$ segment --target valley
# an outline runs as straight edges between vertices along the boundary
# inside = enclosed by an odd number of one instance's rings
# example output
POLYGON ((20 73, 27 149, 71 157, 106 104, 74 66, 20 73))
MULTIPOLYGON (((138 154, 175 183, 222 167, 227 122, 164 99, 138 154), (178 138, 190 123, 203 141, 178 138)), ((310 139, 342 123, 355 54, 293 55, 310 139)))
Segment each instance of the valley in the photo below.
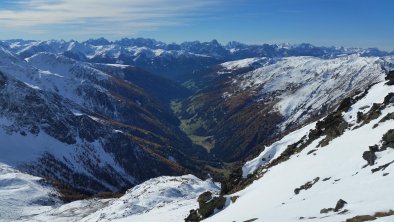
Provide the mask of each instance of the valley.
POLYGON ((0 41, 0 198, 12 202, 11 206, 0 203, 0 221, 185 221, 248 221, 293 221, 297 220, 320 221, 340 221, 363 215, 371 215, 379 220, 392 218, 390 201, 392 178, 392 128, 394 54, 373 49, 318 47, 309 44, 289 45, 249 45, 233 42, 223 46, 218 41, 169 44, 151 39, 136 38, 111 41, 104 39, 91 39, 85 42, 56 40, 45 41, 19 40, 0 41), (369 186, 379 191, 375 196, 363 193, 369 186), (336 209, 335 203, 343 199, 347 204, 336 209), (21 199, 19 204, 13 199, 10 190, 21 199), (24 197, 23 193, 33 193, 32 197, 24 197), (22 213, 12 214, 15 209, 22 213))

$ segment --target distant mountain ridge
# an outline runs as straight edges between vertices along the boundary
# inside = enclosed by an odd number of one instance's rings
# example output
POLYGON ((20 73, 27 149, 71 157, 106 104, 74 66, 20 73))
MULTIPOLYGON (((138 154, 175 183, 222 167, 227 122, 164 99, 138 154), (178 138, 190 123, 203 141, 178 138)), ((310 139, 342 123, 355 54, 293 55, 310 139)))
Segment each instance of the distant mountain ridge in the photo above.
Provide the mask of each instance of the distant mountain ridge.
POLYGON ((227 61, 256 57, 271 57, 269 58, 296 56, 311 56, 325 58, 334 58, 340 56, 354 54, 358 54, 362 56, 385 56, 394 55, 394 52, 387 52, 374 48, 365 49, 359 48, 329 47, 318 47, 307 43, 299 44, 271 44, 253 45, 245 44, 233 41, 225 45, 220 44, 217 40, 206 42, 195 41, 191 42, 184 42, 179 44, 173 43, 168 44, 163 42, 152 39, 136 38, 126 38, 114 41, 109 41, 103 38, 91 39, 83 42, 58 40, 41 41, 27 40, 9 40, 1 41, 1 44, 9 48, 10 51, 19 55, 23 58, 29 57, 39 52, 59 53, 74 59, 81 61, 100 63, 112 63, 132 65, 163 76, 176 80, 182 80, 194 70, 201 69, 216 64, 227 61))
MULTIPOLYGON (((76 44, 88 46, 101 46, 116 45, 124 47, 145 47, 151 49, 161 49, 169 51, 182 51, 211 56, 226 56, 233 55, 237 55, 236 50, 249 50, 255 53, 268 53, 263 49, 268 49, 277 50, 275 54, 270 54, 273 56, 279 56, 282 52, 282 56, 298 56, 302 55, 309 56, 320 56, 330 54, 335 55, 360 53, 364 56, 382 56, 393 55, 394 51, 390 52, 377 49, 379 48, 360 48, 350 47, 352 48, 330 46, 332 47, 321 46, 317 46, 308 43, 294 44, 285 43, 277 44, 247 44, 235 41, 231 41, 226 44, 221 44, 215 39, 209 42, 191 41, 186 41, 178 44, 176 43, 167 43, 148 38, 125 38, 118 40, 110 41, 104 38, 99 38, 97 39, 91 39, 84 41, 78 41, 72 40, 68 41, 62 40, 50 40, 46 41, 28 40, 19 39, 5 40, 0 41, 3 45, 7 45, 12 49, 23 50, 27 48, 27 47, 45 45, 54 49, 56 48, 61 51, 67 48, 63 47, 72 44, 76 44)), ((259 55, 264 56, 269 57, 269 55, 259 55)))

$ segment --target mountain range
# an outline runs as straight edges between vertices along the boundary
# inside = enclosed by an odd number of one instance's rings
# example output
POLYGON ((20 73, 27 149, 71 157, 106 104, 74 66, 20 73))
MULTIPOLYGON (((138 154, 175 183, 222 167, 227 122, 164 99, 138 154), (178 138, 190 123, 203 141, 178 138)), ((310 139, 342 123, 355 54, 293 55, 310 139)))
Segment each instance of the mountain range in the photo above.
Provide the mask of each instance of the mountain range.
POLYGON ((333 47, 317 47, 307 43, 294 45, 288 44, 278 44, 248 45, 233 41, 225 45, 221 45, 218 41, 214 40, 210 42, 184 42, 180 44, 173 43, 169 44, 151 39, 145 39, 141 38, 131 39, 126 38, 116 41, 109 41, 103 38, 98 39, 91 39, 84 42, 72 41, 63 41, 51 40, 47 41, 19 40, 14 40, 2 41, 2 45, 12 52, 19 55, 22 59, 30 57, 39 52, 46 52, 65 55, 76 60, 97 63, 112 63, 136 66, 152 73, 163 76, 175 80, 185 80, 195 71, 206 67, 224 62, 257 57, 271 57, 310 56, 325 58, 332 58, 343 55, 358 54, 362 56, 385 56, 394 55, 394 52, 387 52, 374 48, 367 49, 355 48, 333 47))
POLYGON ((392 120, 394 53, 371 49, 335 47, 318 47, 308 44, 278 44, 250 45, 234 42, 223 45, 216 41, 204 42, 165 43, 151 39, 122 39, 114 42, 102 38, 85 41, 60 41, 6 40, 0 42, 0 197, 0 221, 105 221, 114 220, 159 221, 197 221, 208 218, 207 221, 294 221, 299 220, 322 221, 341 221, 364 216, 387 222, 394 217, 393 208, 390 204, 393 151, 392 120), (375 189, 375 195, 363 194, 366 189, 375 189))

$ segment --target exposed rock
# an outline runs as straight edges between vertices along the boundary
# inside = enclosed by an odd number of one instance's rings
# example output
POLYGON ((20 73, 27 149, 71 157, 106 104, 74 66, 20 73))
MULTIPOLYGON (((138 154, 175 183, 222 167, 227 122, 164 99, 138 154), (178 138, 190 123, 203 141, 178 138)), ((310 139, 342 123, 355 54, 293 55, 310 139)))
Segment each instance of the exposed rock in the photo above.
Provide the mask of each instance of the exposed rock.
POLYGON ((185 218, 185 222, 197 222, 201 220, 201 219, 200 215, 199 215, 197 210, 192 209, 192 211, 191 209, 187 218, 185 218))
POLYGON ((389 147, 394 148, 394 129, 392 129, 390 130, 383 135, 382 139, 383 143, 383 147, 389 147))
POLYGON ((239 166, 234 169, 233 169, 228 177, 228 178, 223 181, 222 182, 221 190, 221 194, 226 194, 231 191, 236 190, 236 188, 242 180, 242 166, 239 166))
POLYGON ((236 200, 240 197, 238 196, 233 196, 230 198, 233 204, 234 202, 235 204, 236 200))
POLYGON ((215 213, 215 209, 219 210, 223 209, 224 206, 226 201, 226 198, 222 196, 214 197, 213 197, 211 192, 208 191, 203 193, 198 197, 199 209, 195 210, 191 210, 188 216, 185 220, 187 222, 193 222, 202 220, 206 218, 207 218, 215 213))
POLYGON ((330 115, 326 117, 323 121, 319 121, 316 125, 317 129, 322 131, 323 135, 327 136, 320 142, 319 146, 324 146, 328 145, 330 141, 334 139, 343 134, 343 133, 348 126, 348 123, 343 119, 341 114, 337 112, 333 115, 330 115))
POLYGON ((347 202, 341 199, 339 200, 338 200, 336 205, 334 209, 334 212, 337 212, 343 208, 347 203, 347 202))
POLYGON ((203 205, 202 204, 207 202, 211 200, 212 198, 212 193, 209 191, 207 191, 203 193, 199 196, 197 202, 198 200, 199 205, 203 205))
POLYGON ((360 107, 359 110, 364 110, 368 108, 370 108, 370 106, 368 105, 367 105, 360 107))
POLYGON ((346 222, 359 222, 372 221, 377 219, 376 217, 369 215, 359 215, 361 216, 356 216, 352 218, 346 220, 346 222))
POLYGON ((250 219, 243 222, 252 222, 258 220, 258 218, 252 218, 254 219, 250 219))
POLYGON ((377 155, 376 157, 375 152, 371 151, 365 151, 363 154, 363 159, 364 159, 369 163, 367 164, 371 166, 374 165, 376 158, 377 160, 377 155))
POLYGON ((357 123, 361 122, 363 118, 364 114, 363 116, 363 112, 358 111, 357 114, 357 123))
POLYGON ((318 182, 320 178, 318 177, 317 177, 312 181, 310 181, 306 183, 298 188, 295 189, 294 192, 296 195, 299 194, 300 191, 303 190, 307 190, 311 188, 314 184, 318 182))
POLYGON ((394 210, 388 210, 390 211, 381 212, 377 212, 373 215, 376 217, 385 217, 394 215, 394 210))
POLYGON ((373 173, 374 173, 378 171, 383 171, 389 166, 394 163, 394 161, 393 161, 391 162, 390 162, 386 164, 380 166, 371 170, 372 172, 373 173))
POLYGON ((346 222, 360 222, 371 221, 375 220, 379 218, 386 217, 394 215, 394 211, 392 210, 388 210, 390 211, 381 212, 377 212, 373 215, 362 215, 356 216, 352 218, 347 219, 346 222))
POLYGON ((199 207, 198 212, 200 216, 201 214, 202 219, 204 219, 214 214, 215 210, 216 209, 220 210, 223 209, 224 206, 226 201, 226 198, 222 196, 218 196, 220 197, 214 197, 210 200, 206 202, 199 202, 199 207))
POLYGON ((353 104, 352 99, 351 97, 346 97, 348 98, 343 99, 339 106, 338 105, 337 111, 343 112, 347 112, 351 106, 353 104))
POLYGON ((394 102, 394 93, 390 92, 392 93, 388 93, 388 94, 384 99, 384 104, 388 105, 389 104, 394 102))
POLYGON ((320 214, 325 214, 333 211, 335 209, 333 208, 324 208, 320 210, 320 214))
POLYGON ((374 103, 370 109, 367 113, 361 115, 359 123, 360 122, 362 122, 362 125, 368 124, 371 121, 381 116, 381 109, 382 111, 385 107, 385 105, 383 104, 374 103))
POLYGON ((386 76, 385 79, 389 81, 385 84, 390 85, 394 85, 394 70, 390 71, 386 76))
MULTIPOLYGON (((331 212, 337 212, 341 210, 345 205, 346 203, 347 205, 347 202, 341 199, 339 199, 336 204, 335 208, 324 208, 320 210, 321 215, 322 214, 325 214, 331 212)), ((345 210, 341 212, 342 214, 348 211, 345 210)))
POLYGON ((312 149, 314 150, 311 150, 306 154, 309 155, 317 151, 316 149, 312 149))
POLYGON ((375 128, 379 125, 379 124, 389 120, 394 120, 394 112, 393 112, 391 113, 390 113, 383 117, 379 122, 379 123, 376 124, 372 127, 375 128))
POLYGON ((381 150, 378 145, 372 145, 374 146, 369 146, 370 151, 374 152, 378 152, 381 151, 381 150))
POLYGON ((337 214, 345 214, 349 212, 349 210, 345 209, 343 210, 337 214))

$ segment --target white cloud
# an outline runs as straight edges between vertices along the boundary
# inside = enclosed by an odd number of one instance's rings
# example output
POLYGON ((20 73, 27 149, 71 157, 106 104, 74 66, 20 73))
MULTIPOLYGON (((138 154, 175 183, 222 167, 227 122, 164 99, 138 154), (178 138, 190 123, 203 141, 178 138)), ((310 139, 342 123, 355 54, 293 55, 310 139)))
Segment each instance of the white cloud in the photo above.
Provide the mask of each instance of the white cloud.
POLYGON ((218 0, 16 0, 17 6, 15 9, 0 9, 0 28, 3 31, 12 31, 19 32, 40 30, 41 33, 44 30, 48 33, 55 31, 59 34, 65 33, 69 36, 73 34, 94 36, 95 35, 111 36, 128 35, 141 31, 156 29, 160 27, 167 26, 181 25, 186 23, 195 16, 205 12, 217 3, 218 0))

